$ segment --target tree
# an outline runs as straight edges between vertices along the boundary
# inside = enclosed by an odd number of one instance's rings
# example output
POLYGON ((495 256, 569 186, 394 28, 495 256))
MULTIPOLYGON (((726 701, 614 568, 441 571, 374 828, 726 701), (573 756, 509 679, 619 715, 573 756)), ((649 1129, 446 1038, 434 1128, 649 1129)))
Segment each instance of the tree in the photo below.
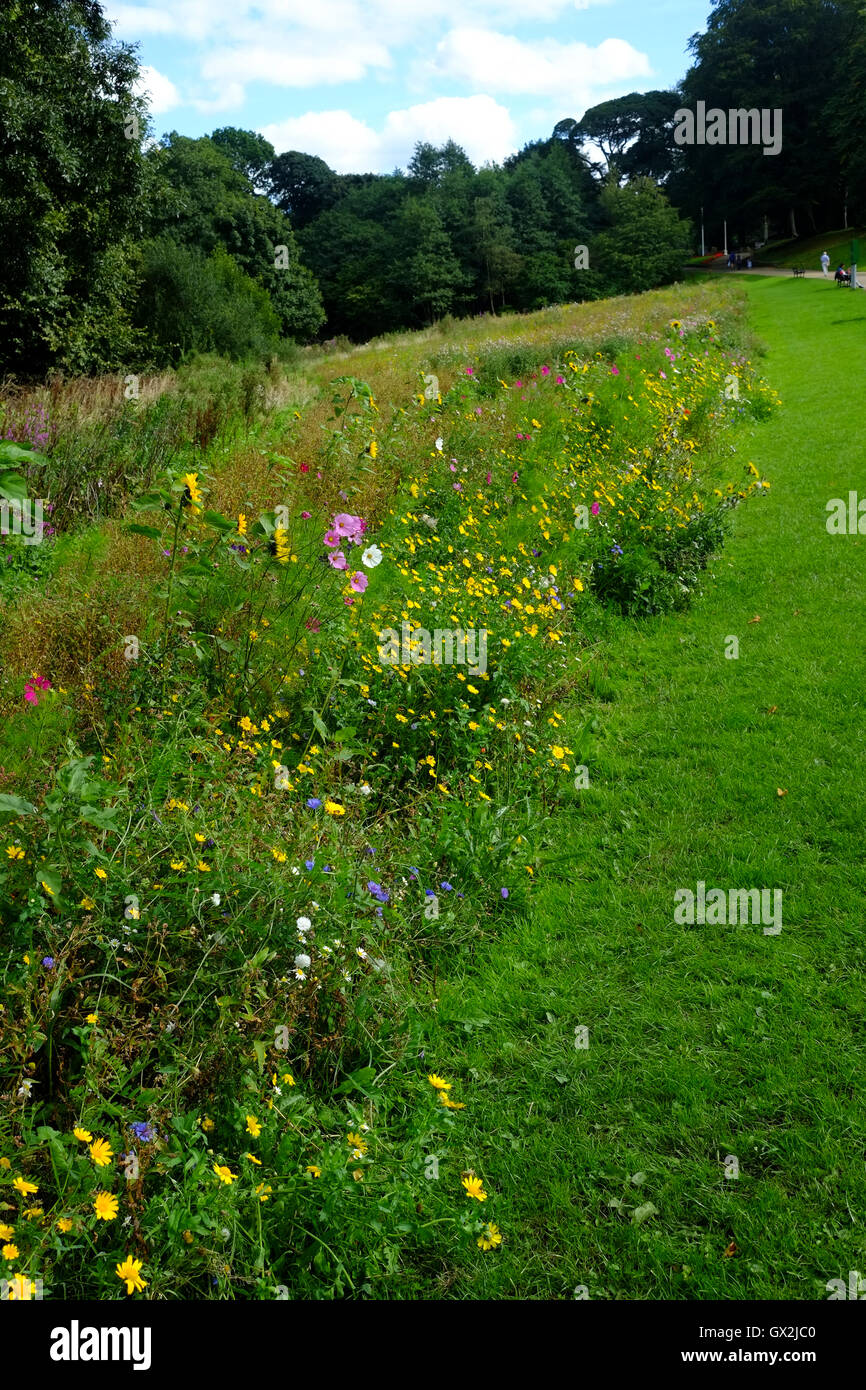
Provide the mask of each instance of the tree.
POLYGON ((301 229, 322 212, 335 205, 341 193, 338 177, 321 157, 290 151, 276 156, 272 161, 269 169, 270 191, 278 208, 289 216, 295 229, 301 229))
POLYGON ((0 70, 0 368, 35 377, 56 366, 74 373, 118 368, 136 349, 130 314, 135 291, 134 242, 151 194, 140 143, 147 127, 145 105, 132 94, 140 69, 131 47, 111 42, 111 30, 100 5, 89 0, 55 0, 50 6, 33 0, 6 0, 0 70))
POLYGON ((268 193, 270 184, 269 172, 271 164, 275 157, 274 147, 262 136, 255 132, 231 127, 224 127, 214 131, 210 137, 213 143, 229 160, 234 169, 245 176, 256 191, 268 193))
POLYGON ((252 192, 247 177, 235 170, 227 156, 207 137, 195 140, 171 132, 149 156, 171 191, 150 219, 150 237, 168 237, 182 245, 201 250, 206 256, 221 246, 246 274, 267 290, 285 335, 305 341, 313 337, 325 319, 320 294, 310 270, 301 263, 297 243, 288 218, 265 197, 252 192))
POLYGON ((413 303, 419 306, 422 323, 433 321, 451 310, 457 292, 464 280, 463 272, 456 257, 436 206, 431 198, 411 198, 402 206, 401 217, 407 244, 413 252, 408 262, 407 292, 413 303))
POLYGON ((613 178, 606 183, 601 195, 601 205, 609 225, 595 239, 591 249, 595 268, 610 293, 637 293, 673 281, 679 274, 691 241, 691 228, 669 204, 663 192, 653 180, 640 177, 625 186, 619 186, 613 178))

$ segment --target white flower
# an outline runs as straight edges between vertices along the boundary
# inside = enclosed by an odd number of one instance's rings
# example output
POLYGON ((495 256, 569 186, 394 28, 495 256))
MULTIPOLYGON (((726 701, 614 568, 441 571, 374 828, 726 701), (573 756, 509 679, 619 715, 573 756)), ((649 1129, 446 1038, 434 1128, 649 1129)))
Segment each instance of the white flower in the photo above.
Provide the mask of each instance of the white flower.
POLYGON ((314 910, 318 909, 319 905, 316 901, 312 901, 311 904, 312 909, 314 910))
POLYGON ((292 867, 291 872, 294 876, 298 875, 300 871, 298 867, 292 867))
POLYGON ((444 442, 441 436, 436 439, 435 443, 435 447, 438 451, 442 452, 444 442))
POLYGON ((28 1100, 31 1096, 31 1091, 34 1084, 34 1080, 28 1078, 23 1080, 17 1094, 17 1098, 28 1100))
POLYGON ((362 795, 367 796, 372 795, 372 788, 365 782, 360 785, 359 789, 362 795))
POLYGON ((356 949, 356 953, 361 959, 365 961, 369 959, 368 953, 363 948, 359 947, 356 949))
POLYGON ((221 902, 221 897, 219 893, 214 893, 211 898, 211 901, 214 906, 219 906, 221 902))
POLYGON ((311 959, 309 955, 303 954, 301 953, 296 956, 294 960, 295 967, 302 970, 309 968, 311 964, 311 959))
POLYGON ((312 925, 311 920, 304 916, 297 918, 296 925, 299 931, 304 932, 310 929, 312 925))
POLYGON ((294 972, 295 978, 302 981, 306 979, 306 976, 303 970, 297 967, 294 972))
POLYGON ((373 544, 366 549, 361 555, 362 564, 367 568, 375 568, 380 564, 383 557, 381 550, 377 545, 373 544))

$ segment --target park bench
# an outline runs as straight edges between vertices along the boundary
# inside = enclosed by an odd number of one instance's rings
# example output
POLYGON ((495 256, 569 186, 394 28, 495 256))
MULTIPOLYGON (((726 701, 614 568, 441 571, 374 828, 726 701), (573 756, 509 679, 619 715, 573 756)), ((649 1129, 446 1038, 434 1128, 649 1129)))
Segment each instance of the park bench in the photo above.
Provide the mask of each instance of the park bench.
POLYGON ((796 277, 805 277, 805 267, 796 265, 792 267, 793 275, 796 277))

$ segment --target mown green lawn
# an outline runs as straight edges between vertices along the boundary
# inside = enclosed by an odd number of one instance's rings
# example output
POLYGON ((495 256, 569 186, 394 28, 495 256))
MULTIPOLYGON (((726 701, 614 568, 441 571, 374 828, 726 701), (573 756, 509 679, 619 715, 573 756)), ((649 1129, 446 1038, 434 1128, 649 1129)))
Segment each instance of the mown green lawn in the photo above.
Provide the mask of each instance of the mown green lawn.
MULTIPOLYGON (((865 537, 827 534, 825 503, 866 485, 862 453, 866 408, 859 384, 866 320, 858 301, 827 284, 766 278, 747 282, 754 329, 769 347, 763 368, 784 403, 768 423, 743 427, 737 450, 772 483, 772 491, 735 513, 733 536, 708 570, 702 594, 689 612, 644 623, 612 620, 595 673, 597 733, 585 761, 591 785, 559 809, 561 861, 540 886, 530 915, 512 925, 466 967, 440 979, 425 1064, 462 1081, 466 1167, 481 1173, 505 1241, 481 1260, 418 1271, 417 1297, 572 1299, 583 1285, 591 1299, 823 1299, 827 1280, 866 1267, 863 1076, 864 853, 865 537), (674 893, 702 880, 709 886, 783 889, 782 934, 765 936, 761 925, 691 926, 674 923, 674 893), (739 1160, 739 1178, 725 1178, 727 1155, 739 1160), (729 636, 739 638, 739 659, 724 656, 729 636), (588 1049, 575 1047, 578 1027, 588 1028, 588 1049)), ((561 707, 575 732, 587 717, 586 703, 561 707)))

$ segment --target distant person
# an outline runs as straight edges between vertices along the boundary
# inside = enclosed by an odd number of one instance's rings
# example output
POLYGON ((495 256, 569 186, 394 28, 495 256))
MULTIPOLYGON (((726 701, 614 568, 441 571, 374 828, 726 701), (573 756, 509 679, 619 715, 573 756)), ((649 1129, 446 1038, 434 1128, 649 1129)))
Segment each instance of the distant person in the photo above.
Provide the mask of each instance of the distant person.
POLYGON ((752 267, 752 261, 751 257, 747 257, 746 268, 750 270, 752 267))
POLYGON ((841 262, 837 268, 834 279, 841 284, 849 283, 850 277, 844 266, 841 262))
POLYGON ((736 260, 735 252, 731 251, 728 257, 728 268, 732 270, 735 268, 736 260))
POLYGON ((820 261, 824 278, 827 278, 829 270, 830 260, 829 254, 825 250, 820 257, 820 261))

